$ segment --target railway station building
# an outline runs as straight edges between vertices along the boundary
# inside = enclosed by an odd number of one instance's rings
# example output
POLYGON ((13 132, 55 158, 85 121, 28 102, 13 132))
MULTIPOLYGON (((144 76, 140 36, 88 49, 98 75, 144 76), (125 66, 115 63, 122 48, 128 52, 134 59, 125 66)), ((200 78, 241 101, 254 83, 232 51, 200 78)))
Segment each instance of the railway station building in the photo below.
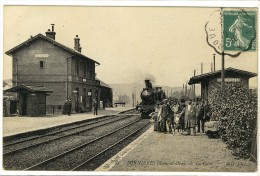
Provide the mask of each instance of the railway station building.
MULTIPOLYGON (((13 77, 13 86, 17 87, 21 85, 28 86, 42 86, 53 92, 48 96, 46 98, 46 109, 54 112, 61 112, 64 104, 67 99, 72 100, 72 112, 91 111, 94 100, 99 104, 101 91, 100 81, 96 79, 95 67, 100 64, 100 63, 86 56, 81 53, 80 39, 77 34, 74 40, 74 48, 68 47, 56 41, 55 38, 56 33, 54 30, 54 25, 52 25, 52 30, 48 30, 45 35, 39 33, 37 36, 32 36, 24 42, 7 51, 6 54, 12 57, 13 63, 12 69, 13 77)), ((27 109, 26 105, 22 105, 27 109)), ((19 93, 19 89, 16 89, 19 93)))
MULTIPOLYGON (((209 100, 210 102, 210 98, 213 90, 217 88, 217 89, 221 89, 221 70, 217 70, 219 71, 215 71, 199 75, 191 77, 188 83, 190 85, 197 84, 201 84, 201 98, 204 100, 209 100)), ((230 67, 225 69, 225 78, 224 80, 225 84, 236 83, 241 83, 241 84, 249 89, 249 79, 258 75, 255 73, 250 72, 230 67)))
POLYGON ((113 107, 113 93, 112 89, 109 85, 102 81, 100 81, 101 92, 100 95, 100 101, 102 101, 104 107, 105 104, 105 107, 113 107))

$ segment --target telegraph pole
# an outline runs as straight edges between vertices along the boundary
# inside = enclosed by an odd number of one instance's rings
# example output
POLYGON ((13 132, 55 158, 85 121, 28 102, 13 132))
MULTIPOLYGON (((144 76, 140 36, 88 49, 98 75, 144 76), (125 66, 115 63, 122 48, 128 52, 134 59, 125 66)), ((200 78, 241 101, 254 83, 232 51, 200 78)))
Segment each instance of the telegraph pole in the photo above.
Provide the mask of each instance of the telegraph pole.
POLYGON ((201 74, 203 74, 203 61, 201 64, 201 74))
POLYGON ((133 106, 134 108, 134 100, 135 102, 134 97, 134 92, 132 92, 132 96, 133 106))
POLYGON ((213 71, 215 71, 215 55, 217 54, 213 54, 213 60, 214 66, 213 64, 214 68, 213 66, 213 71))
POLYGON ((225 72, 225 67, 224 63, 225 65, 224 60, 224 51, 222 51, 222 58, 221 73, 221 89, 223 93, 224 88, 225 84, 224 86, 225 72))
MULTIPOLYGON (((194 100, 196 95, 195 94, 195 83, 194 86, 194 100)), ((194 70, 194 78, 196 74, 196 70, 194 70)))

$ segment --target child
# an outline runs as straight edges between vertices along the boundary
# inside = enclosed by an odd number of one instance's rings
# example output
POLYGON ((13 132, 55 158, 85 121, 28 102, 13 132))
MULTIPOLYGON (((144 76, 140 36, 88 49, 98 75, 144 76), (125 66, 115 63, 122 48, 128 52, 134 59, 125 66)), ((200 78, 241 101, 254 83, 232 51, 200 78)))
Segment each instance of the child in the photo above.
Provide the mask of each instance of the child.
POLYGON ((176 128, 179 135, 179 133, 181 128, 180 123, 180 115, 178 114, 174 114, 174 132, 175 134, 175 130, 176 128))

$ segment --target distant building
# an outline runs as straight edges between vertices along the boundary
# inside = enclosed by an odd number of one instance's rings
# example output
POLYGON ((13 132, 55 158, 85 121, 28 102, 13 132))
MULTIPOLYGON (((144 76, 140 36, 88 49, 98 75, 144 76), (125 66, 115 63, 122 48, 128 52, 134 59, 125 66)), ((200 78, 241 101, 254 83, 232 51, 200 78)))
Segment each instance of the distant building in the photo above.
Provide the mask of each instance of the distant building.
POLYGON ((55 38, 56 33, 54 30, 54 25, 52 25, 52 30, 47 30, 46 35, 39 34, 30 38, 24 42, 6 52, 6 54, 12 57, 13 61, 13 86, 17 86, 21 85, 28 86, 41 86, 47 88, 53 92, 46 99, 47 108, 57 107, 61 108, 67 98, 72 100, 72 112, 80 112, 81 107, 91 111, 93 102, 95 101, 99 102, 101 92, 100 81, 95 79, 95 66, 100 64, 96 61, 82 54, 81 53, 80 39, 77 34, 74 40, 74 49, 68 47, 56 41, 55 38))
POLYGON ((113 91, 111 87, 107 84, 101 81, 100 82, 101 91, 100 96, 100 101, 101 101, 104 103, 102 104, 106 106, 104 107, 113 107, 113 91))
MULTIPOLYGON (((216 88, 219 89, 221 88, 221 70, 216 71, 212 72, 211 72, 200 75, 194 76, 191 78, 190 79, 188 83, 189 85, 196 84, 201 84, 201 98, 204 100, 208 100, 208 98, 212 92, 212 90, 216 88)), ((225 69, 225 80, 224 78, 225 84, 236 83, 243 83, 241 84, 248 88, 249 88, 249 79, 258 75, 255 73, 250 72, 233 68, 230 67, 225 69)))

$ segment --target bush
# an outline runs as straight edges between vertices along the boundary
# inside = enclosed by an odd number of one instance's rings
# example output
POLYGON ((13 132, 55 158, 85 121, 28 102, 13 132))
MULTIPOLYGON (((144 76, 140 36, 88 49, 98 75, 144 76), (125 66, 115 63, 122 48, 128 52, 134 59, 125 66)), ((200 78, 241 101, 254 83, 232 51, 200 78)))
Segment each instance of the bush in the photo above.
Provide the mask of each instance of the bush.
POLYGON ((252 141, 253 131, 257 122, 257 93, 249 91, 247 87, 245 87, 241 84, 226 84, 223 93, 218 89, 213 90, 213 94, 209 98, 209 103, 211 108, 212 116, 218 119, 218 129, 222 140, 226 142, 228 148, 232 149, 234 155, 240 158, 249 158, 250 148, 252 141))

